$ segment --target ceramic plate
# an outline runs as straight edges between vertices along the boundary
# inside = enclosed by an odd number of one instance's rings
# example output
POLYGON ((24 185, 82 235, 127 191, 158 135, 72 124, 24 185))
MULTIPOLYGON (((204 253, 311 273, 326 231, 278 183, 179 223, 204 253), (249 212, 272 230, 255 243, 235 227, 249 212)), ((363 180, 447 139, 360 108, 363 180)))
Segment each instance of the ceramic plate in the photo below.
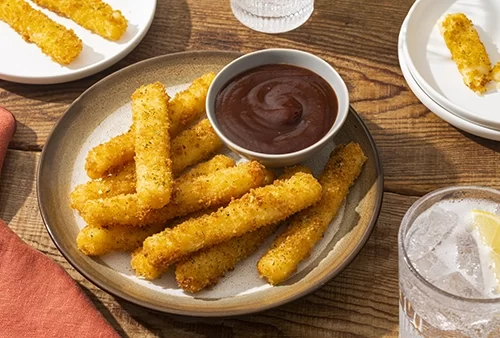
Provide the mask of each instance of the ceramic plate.
POLYGON ((74 31, 77 36, 82 40, 83 46, 82 52, 70 65, 62 66, 55 62, 48 56, 42 53, 40 49, 34 44, 25 42, 22 37, 5 23, 0 20, 0 46, 4 46, 0 55, 0 79, 16 82, 31 84, 50 84, 68 82, 89 76, 109 67, 124 57, 136 47, 145 35, 151 25, 156 9, 156 0, 137 1, 129 0, 105 0, 113 9, 120 10, 128 21, 128 28, 120 40, 115 42, 106 39, 83 28, 69 19, 61 17, 54 13, 40 7, 29 1, 30 5, 42 11, 53 20, 74 31))
POLYGON ((398 52, 400 66, 403 75, 409 87, 415 95, 427 108, 449 124, 457 128, 474 135, 493 140, 500 141, 500 132, 494 129, 485 127, 466 120, 443 107, 427 95, 414 78, 409 69, 406 56, 404 39, 408 21, 406 18, 402 25, 399 37, 398 52))
POLYGON ((442 106, 468 120, 483 126, 500 130, 500 116, 497 111, 500 104, 500 94, 495 87, 495 82, 490 83, 488 92, 482 95, 477 95, 463 84, 462 78, 438 29, 437 23, 445 14, 463 12, 472 20, 489 55, 491 62, 495 64, 500 61, 500 20, 500 2, 488 0, 481 1, 473 0, 420 0, 415 3, 409 12, 407 20, 407 27, 403 41, 406 47, 406 56, 408 68, 419 85, 431 98, 442 106))
MULTIPOLYGON (((203 316, 227 316, 254 312, 277 306, 302 296, 318 288, 342 271, 360 250, 368 238, 377 219, 382 201, 383 187, 383 177, 377 151, 370 134, 357 114, 351 109, 343 128, 334 140, 320 153, 308 162, 316 175, 320 173, 334 144, 356 141, 360 144, 368 158, 361 175, 353 187, 344 206, 328 232, 308 260, 300 265, 298 273, 281 286, 272 287, 257 277, 255 265, 269 243, 264 244, 261 250, 239 264, 234 271, 229 273, 214 287, 194 295, 183 292, 176 284, 172 271, 153 283, 135 277, 129 265, 129 253, 116 253, 97 258, 87 257, 78 251, 75 240, 79 229, 85 225, 79 215, 69 208, 69 194, 74 186, 87 180, 83 166, 87 151, 94 146, 126 130, 131 124, 130 94, 142 84, 158 81, 164 82, 170 95, 186 87, 192 80, 209 71, 216 72, 239 55, 235 53, 221 52, 187 52, 159 57, 141 62, 114 73, 90 88, 73 103, 55 127, 44 146, 39 165, 37 187, 40 210, 47 229, 59 250, 79 272, 102 289, 136 304, 160 311, 179 314, 203 316)), ((225 149, 221 151, 241 160, 238 156, 225 149)))

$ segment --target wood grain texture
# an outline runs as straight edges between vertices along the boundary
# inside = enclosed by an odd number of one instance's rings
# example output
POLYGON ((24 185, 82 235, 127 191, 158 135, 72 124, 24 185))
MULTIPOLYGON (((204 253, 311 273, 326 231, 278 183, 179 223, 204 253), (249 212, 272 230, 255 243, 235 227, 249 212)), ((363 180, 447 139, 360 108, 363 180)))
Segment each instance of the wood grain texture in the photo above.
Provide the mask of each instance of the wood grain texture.
POLYGON ((276 35, 268 35, 252 31, 239 23, 232 15, 228 1, 160 0, 151 29, 137 48, 125 58, 110 68, 91 77, 66 84, 45 86, 31 86, 0 81, 0 104, 13 112, 18 122, 17 132, 11 144, 0 181, 0 215, 23 240, 55 260, 76 280, 108 320, 123 336, 140 337, 398 337, 397 231, 403 214, 419 195, 440 187, 460 184, 483 185, 500 188, 499 161, 500 143, 484 140, 457 130, 427 110, 409 90, 401 74, 397 57, 397 38, 401 24, 413 0, 384 0, 368 2, 363 0, 317 0, 314 14, 305 25, 292 32, 276 35), (36 201, 35 174, 40 151, 50 131, 72 101, 90 86, 107 75, 123 67, 154 56, 189 50, 231 50, 247 52, 270 47, 296 48, 311 52, 325 59, 337 69, 347 83, 353 105, 365 122, 376 141, 384 165, 386 194, 379 221, 370 239, 357 258, 340 276, 309 296, 275 309, 252 315, 220 319, 203 319, 159 314, 114 298, 91 284, 70 266, 53 245, 41 221, 36 201))
POLYGON ((280 307, 257 314, 221 319, 206 319, 160 314, 115 298, 94 286, 71 267, 54 246, 41 220, 36 199, 36 183, 34 173, 40 154, 34 152, 9 150, 0 183, 0 216, 25 242, 53 259, 75 279, 105 317, 123 336, 136 337, 298 337, 397 337, 398 316, 397 233, 400 220, 407 209, 417 198, 389 193, 386 197, 379 222, 367 244, 348 268, 337 278, 308 296, 280 307))

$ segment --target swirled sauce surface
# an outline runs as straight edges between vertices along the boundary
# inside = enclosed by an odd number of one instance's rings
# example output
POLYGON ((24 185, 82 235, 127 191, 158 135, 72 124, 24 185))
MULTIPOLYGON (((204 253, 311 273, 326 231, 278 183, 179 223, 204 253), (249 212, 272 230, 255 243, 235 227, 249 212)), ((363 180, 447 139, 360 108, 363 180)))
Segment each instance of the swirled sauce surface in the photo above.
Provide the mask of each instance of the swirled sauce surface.
POLYGON ((233 142, 247 149, 261 153, 274 154, 280 154, 293 152, 306 148, 321 139, 331 128, 336 118, 338 110, 338 102, 334 90, 321 76, 307 69, 295 66, 283 64, 273 64, 258 67, 238 75, 230 81, 217 95, 215 106, 216 119, 223 133, 233 142))

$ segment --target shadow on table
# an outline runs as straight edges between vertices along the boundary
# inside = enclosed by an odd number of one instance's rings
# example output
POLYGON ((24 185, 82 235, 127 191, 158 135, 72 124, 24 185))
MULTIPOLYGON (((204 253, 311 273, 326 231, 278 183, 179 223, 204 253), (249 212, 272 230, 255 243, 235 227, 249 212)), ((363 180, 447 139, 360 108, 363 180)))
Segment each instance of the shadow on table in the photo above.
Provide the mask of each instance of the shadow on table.
MULTIPOLYGON (((35 180, 37 164, 37 157, 32 152, 14 151, 8 151, 4 163, 0 177, 0 216, 8 225, 12 219, 25 204, 30 195, 32 195, 36 189, 36 182, 35 180)), ((27 141, 30 144, 36 144, 36 135, 34 131, 22 123, 17 120, 17 127, 16 134, 22 132, 24 135, 22 139, 27 141)), ((8 148, 12 149, 16 143, 15 135, 8 148)), ((23 147, 22 142, 16 145, 23 147)))
POLYGON ((474 135, 464 131, 457 128, 454 128, 466 137, 473 141, 474 142, 484 147, 496 152, 500 152, 500 142, 487 139, 477 136, 474 135))
POLYGON ((118 333, 121 337, 125 338, 129 337, 105 305, 101 302, 97 296, 92 293, 89 289, 80 284, 79 285, 83 291, 90 299, 99 312, 101 313, 106 320, 118 333))

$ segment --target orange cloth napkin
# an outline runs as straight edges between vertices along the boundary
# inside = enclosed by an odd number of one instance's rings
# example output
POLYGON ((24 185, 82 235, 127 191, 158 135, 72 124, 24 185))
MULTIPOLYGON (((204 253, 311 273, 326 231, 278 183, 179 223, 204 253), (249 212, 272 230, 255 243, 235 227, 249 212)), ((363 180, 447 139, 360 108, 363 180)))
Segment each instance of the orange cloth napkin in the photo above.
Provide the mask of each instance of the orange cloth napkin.
MULTIPOLYGON (((24 243, 4 222, 0 220, 0 337, 48 337, 120 337, 96 309, 77 284, 62 268, 49 258, 24 243)), ((8 144, 15 130, 15 120, 9 112, 0 107, 0 171, 2 166, 8 144)))

